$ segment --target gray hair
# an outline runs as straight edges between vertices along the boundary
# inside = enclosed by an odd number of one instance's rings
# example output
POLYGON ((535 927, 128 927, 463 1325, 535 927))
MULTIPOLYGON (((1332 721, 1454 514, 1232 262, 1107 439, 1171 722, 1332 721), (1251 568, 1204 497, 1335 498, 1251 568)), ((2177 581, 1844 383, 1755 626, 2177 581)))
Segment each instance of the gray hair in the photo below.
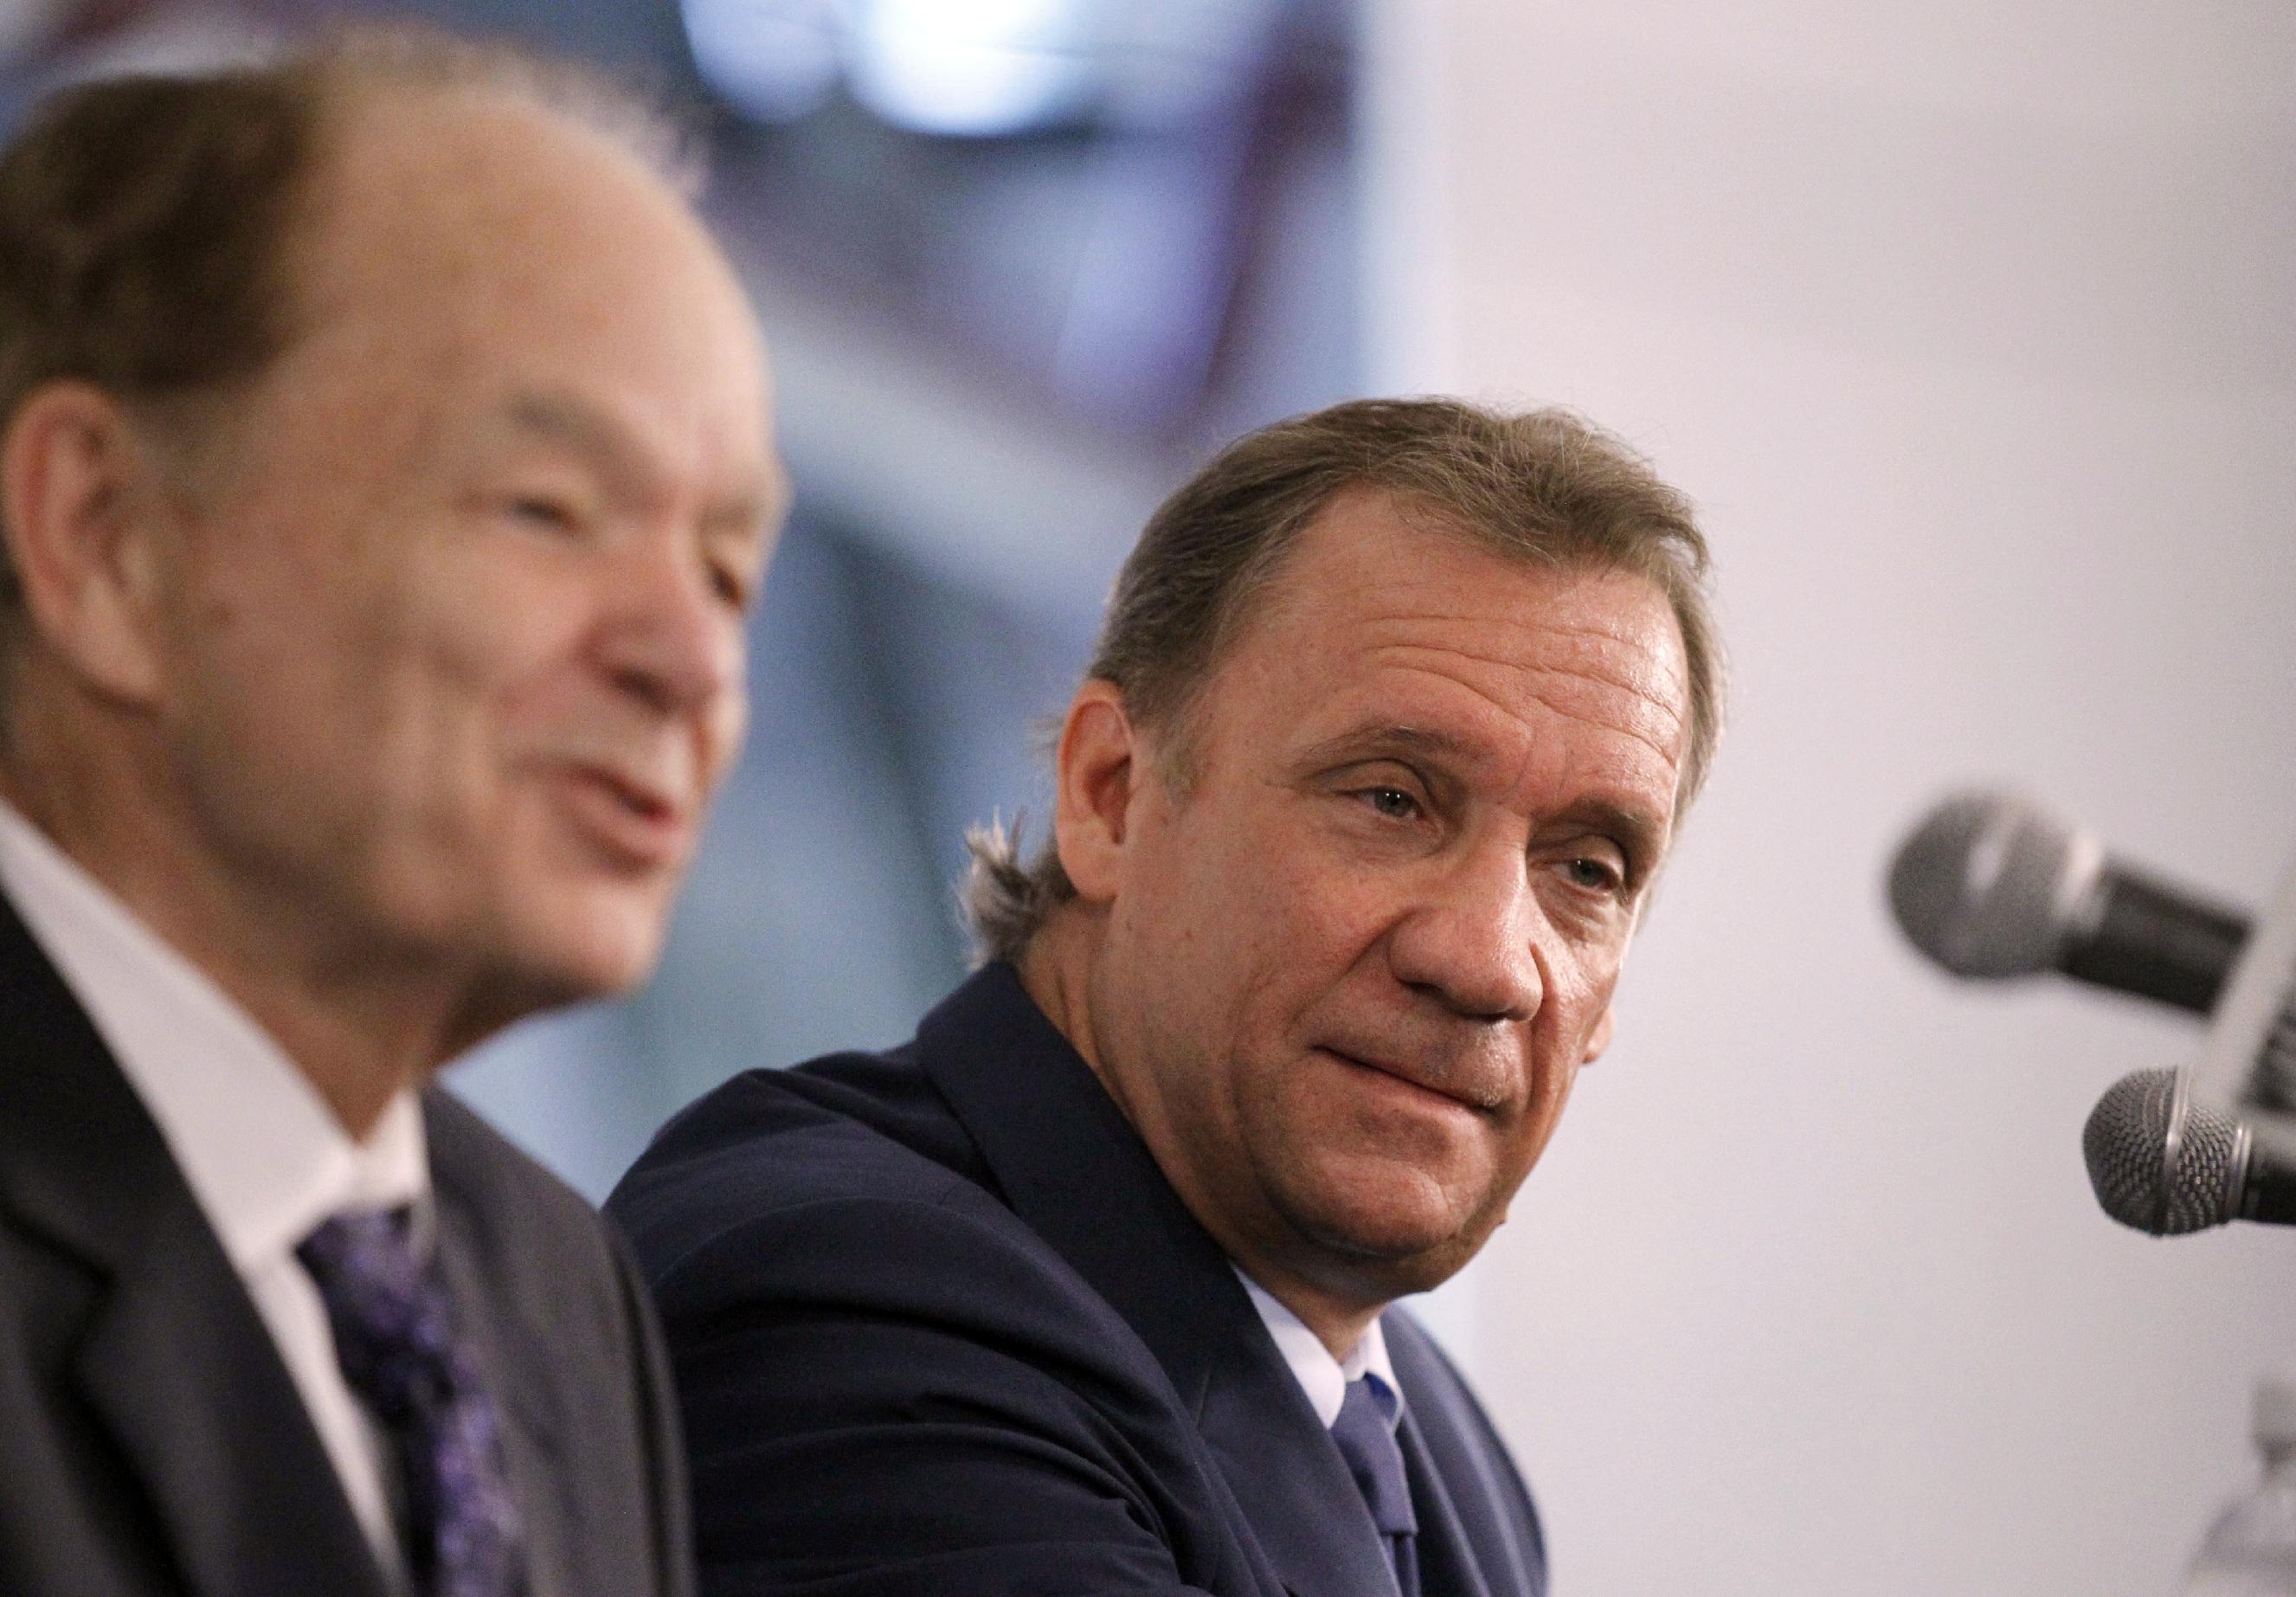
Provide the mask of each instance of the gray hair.
MULTIPOLYGON (((1186 725, 1216 668, 1300 533, 1343 489, 1377 489, 1432 513, 1440 524, 1507 558, 1540 565, 1612 568, 1645 577, 1667 597, 1682 637, 1688 671, 1689 737, 1678 786, 1678 810, 1685 810, 1704 784, 1721 731, 1725 668, 1708 592, 1710 560, 1690 502, 1621 440, 1566 409, 1545 408, 1510 414, 1446 399, 1355 400, 1265 427, 1231 444, 1156 510, 1119 576, 1086 676, 1113 684, 1136 725, 1180 730, 1174 745, 1185 759, 1186 725)), ((1019 829, 993 823, 967 833, 972 861, 960 900, 980 959, 1018 959, 1054 909, 1076 895, 1051 841, 1024 860, 1019 829)))

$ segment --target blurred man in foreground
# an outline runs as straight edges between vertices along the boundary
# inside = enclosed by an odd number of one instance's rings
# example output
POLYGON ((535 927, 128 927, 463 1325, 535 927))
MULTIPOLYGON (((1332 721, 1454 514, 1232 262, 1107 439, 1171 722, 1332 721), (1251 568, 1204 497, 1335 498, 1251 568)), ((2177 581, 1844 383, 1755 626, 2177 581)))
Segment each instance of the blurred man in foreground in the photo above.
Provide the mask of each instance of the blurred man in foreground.
POLYGON ((652 156, 672 152, 639 111, 567 70, 434 37, 401 35, 203 78, 117 80, 62 94, 0 157, 0 509, 7 556, 0 661, 0 1590, 17 1594, 675 1593, 690 1586, 685 1495, 657 1335, 623 1255, 579 1199, 428 1083, 442 1062, 534 1009, 628 987, 651 968, 675 887, 743 721, 742 627, 778 498, 755 328, 734 276, 652 156))
POLYGON ((673 1122, 614 1196, 663 1311, 685 1407, 705 1591, 867 1593, 1205 1593, 1367 1597, 1543 1593, 1545 1557, 1531 1500, 1472 1395, 1395 1299, 1447 1279, 1488 1239, 1554 1126, 1578 1069, 1607 1043, 1620 964, 1681 809, 1702 782, 1717 737, 1719 671, 1703 593, 1706 552, 1684 501, 1609 438, 1559 412, 1504 417, 1447 402, 1360 402, 1275 427, 1238 442, 1158 512, 1120 578, 1099 648, 1058 742, 1054 846, 1032 865, 982 837, 969 909, 992 962, 928 1017, 907 1047, 740 1077, 673 1122))

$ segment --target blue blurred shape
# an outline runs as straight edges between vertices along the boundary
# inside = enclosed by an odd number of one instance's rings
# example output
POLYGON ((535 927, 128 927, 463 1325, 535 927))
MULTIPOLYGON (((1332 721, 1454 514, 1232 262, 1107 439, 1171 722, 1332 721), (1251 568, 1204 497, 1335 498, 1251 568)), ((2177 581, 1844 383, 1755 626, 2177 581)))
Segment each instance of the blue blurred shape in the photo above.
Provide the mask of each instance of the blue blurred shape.
POLYGON ((835 0, 681 0, 681 14, 697 69, 712 91, 731 108, 753 120, 775 123, 794 121, 819 107, 832 95, 839 79, 842 6, 835 0))

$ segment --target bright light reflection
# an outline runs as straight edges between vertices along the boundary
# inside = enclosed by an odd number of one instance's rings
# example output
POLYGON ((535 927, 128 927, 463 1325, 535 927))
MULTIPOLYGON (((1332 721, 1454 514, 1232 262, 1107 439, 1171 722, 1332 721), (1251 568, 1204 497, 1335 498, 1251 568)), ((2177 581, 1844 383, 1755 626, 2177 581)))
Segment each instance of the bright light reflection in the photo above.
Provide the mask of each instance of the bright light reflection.
POLYGON ((680 0, 685 28, 698 70, 711 89, 732 108, 752 119, 768 122, 793 121, 818 108, 832 92, 839 74, 838 41, 840 25, 836 0, 680 0))
POLYGON ((853 94, 888 122, 924 133, 984 136, 1015 133, 1060 119, 1086 106, 1096 86, 1086 14, 1092 8, 1081 0, 853 0, 848 68, 853 94))

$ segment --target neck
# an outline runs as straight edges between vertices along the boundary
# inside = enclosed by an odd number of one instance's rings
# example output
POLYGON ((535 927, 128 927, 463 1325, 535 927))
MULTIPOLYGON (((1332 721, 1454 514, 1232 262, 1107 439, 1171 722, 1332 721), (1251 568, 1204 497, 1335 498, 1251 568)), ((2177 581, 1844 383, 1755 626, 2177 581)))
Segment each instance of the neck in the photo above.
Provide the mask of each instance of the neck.
POLYGON ((320 926, 238 882, 197 840, 183 804, 156 767, 85 738, 43 736, 53 729, 20 698, 0 760, 0 799, 6 800, 151 931, 203 974, 279 1044, 354 1140, 365 1140, 395 1095, 424 1083, 444 1060, 476 1038, 459 995, 414 963, 344 948, 341 929, 320 926))
POLYGON ((1387 1304, 1321 1284, 1313 1264, 1321 1251, 1272 1211, 1258 1225, 1243 1222, 1193 1178, 1193 1162, 1179 1157, 1182 1134, 1161 1113, 1160 1098, 1103 1047, 1094 1017, 1094 975, 1105 914, 1082 904, 1056 908, 1033 938, 1017 965, 1023 989, 1080 1055, 1143 1140, 1177 1194, 1236 1266, 1309 1328, 1336 1360, 1348 1358, 1387 1304))

